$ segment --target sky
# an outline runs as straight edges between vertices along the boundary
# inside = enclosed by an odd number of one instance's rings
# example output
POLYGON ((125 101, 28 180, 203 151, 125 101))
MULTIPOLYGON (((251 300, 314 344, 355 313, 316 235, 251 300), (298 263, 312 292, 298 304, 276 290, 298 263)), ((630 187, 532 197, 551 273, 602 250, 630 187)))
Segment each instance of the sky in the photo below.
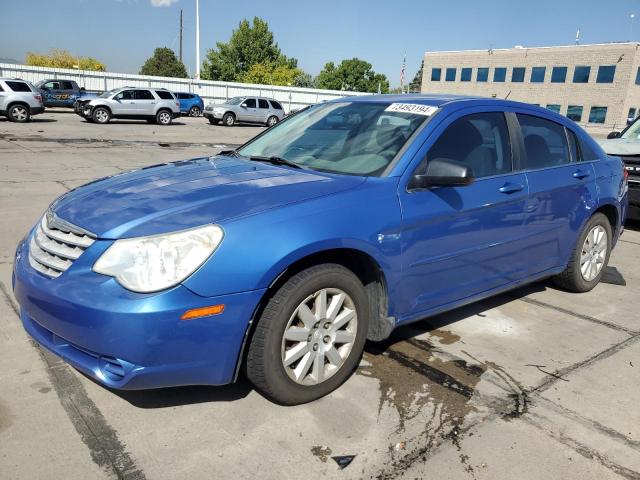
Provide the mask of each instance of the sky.
MULTIPOLYGON (((640 0, 405 0, 401 2, 389 0, 200 0, 201 59, 219 41, 226 42, 241 20, 258 16, 266 20, 284 54, 298 59, 298 66, 315 76, 327 62, 356 57, 369 61, 375 70, 388 76, 392 87, 399 85, 401 67, 406 53, 406 77, 409 82, 418 69, 425 51, 502 48, 524 45, 529 47, 573 44, 579 27, 582 44, 640 40, 640 0)), ((156 47, 166 46, 178 50, 178 29, 180 8, 184 16, 184 61, 190 74, 195 74, 195 0, 0 0, 0 15, 3 27, 0 31, 0 58, 22 61, 28 51, 45 53, 52 48, 62 48, 81 56, 92 56, 105 63, 111 72, 136 73, 156 47)))

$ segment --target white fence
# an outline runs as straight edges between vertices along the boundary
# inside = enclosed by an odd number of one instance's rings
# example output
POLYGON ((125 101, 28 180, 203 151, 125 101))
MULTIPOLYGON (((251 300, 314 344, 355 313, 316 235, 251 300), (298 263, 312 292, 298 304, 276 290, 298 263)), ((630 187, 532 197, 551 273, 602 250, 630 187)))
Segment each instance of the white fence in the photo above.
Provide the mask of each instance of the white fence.
POLYGON ((67 79, 76 81, 80 87, 84 87, 87 91, 104 91, 116 88, 129 86, 133 87, 166 88, 175 92, 190 92, 199 94, 204 100, 206 104, 210 102, 217 103, 222 102, 234 96, 263 96, 274 98, 283 104, 285 111, 297 110, 306 106, 337 98, 348 96, 364 95, 366 93, 265 85, 162 77, 106 72, 99 72, 79 70, 29 66, 25 65, 0 63, 0 77, 11 77, 20 78, 35 83, 41 80, 50 79, 67 79))

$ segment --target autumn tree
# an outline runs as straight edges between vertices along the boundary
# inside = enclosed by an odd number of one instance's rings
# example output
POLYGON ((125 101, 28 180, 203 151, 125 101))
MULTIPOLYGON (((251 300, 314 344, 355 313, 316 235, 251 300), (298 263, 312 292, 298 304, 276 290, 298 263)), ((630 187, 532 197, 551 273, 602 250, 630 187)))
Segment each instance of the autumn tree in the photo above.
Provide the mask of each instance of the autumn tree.
POLYGON ((92 57, 87 56, 81 57, 71 54, 69 51, 60 49, 53 49, 47 54, 42 54, 31 52, 26 53, 25 64, 35 66, 58 68, 75 69, 93 71, 106 71, 105 64, 92 57))

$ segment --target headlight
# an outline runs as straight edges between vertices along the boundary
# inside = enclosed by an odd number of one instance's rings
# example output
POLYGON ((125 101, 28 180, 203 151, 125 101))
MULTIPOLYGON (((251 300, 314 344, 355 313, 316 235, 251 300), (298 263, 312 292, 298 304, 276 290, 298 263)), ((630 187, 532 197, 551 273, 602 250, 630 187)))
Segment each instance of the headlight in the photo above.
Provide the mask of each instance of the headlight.
POLYGON ((160 291, 176 285, 188 277, 208 259, 220 244, 224 235, 223 230, 218 225, 207 225, 202 227, 166 234, 144 237, 117 240, 103 253, 93 266, 94 272, 114 277, 126 289, 142 293, 160 291))

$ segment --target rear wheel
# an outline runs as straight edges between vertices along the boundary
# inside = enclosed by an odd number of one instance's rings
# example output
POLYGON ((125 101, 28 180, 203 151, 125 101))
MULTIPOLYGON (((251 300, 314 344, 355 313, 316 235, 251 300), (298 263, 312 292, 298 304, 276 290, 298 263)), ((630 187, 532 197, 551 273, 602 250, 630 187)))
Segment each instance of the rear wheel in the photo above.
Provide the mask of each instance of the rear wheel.
POLYGON ((167 110, 160 110, 156 115, 156 123, 162 125, 170 125, 172 121, 172 114, 167 110))
POLYGON ((256 388, 272 399, 282 404, 291 405, 304 403, 320 398, 340 386, 351 374, 357 365, 362 353, 366 337, 369 312, 367 297, 362 283, 351 271, 337 264, 325 264, 308 268, 290 278, 269 300, 260 317, 250 343, 245 368, 248 377, 256 388))
POLYGON ((222 120, 224 125, 230 127, 234 125, 236 121, 236 120, 235 116, 231 113, 225 113, 222 120))
POLYGON ((270 116, 267 120, 266 125, 267 127, 271 127, 278 123, 278 118, 275 116, 270 116))
POLYGON ((9 120, 13 122, 24 123, 29 121, 31 116, 29 106, 22 104, 15 104, 10 107, 7 113, 9 120))
POLYGON ((95 122, 101 124, 105 124, 109 122, 111 117, 111 114, 108 109, 102 107, 98 107, 93 110, 92 117, 95 122))
POLYGON ((583 229, 572 254, 566 270, 554 278, 554 282, 562 288, 575 292, 586 292, 591 290, 599 283, 609 259, 612 241, 612 230, 608 219, 603 213, 596 213, 586 224, 583 229))
POLYGON ((201 110, 198 106, 194 106, 190 108, 189 112, 189 116, 193 117, 197 117, 200 116, 201 112, 201 110))

